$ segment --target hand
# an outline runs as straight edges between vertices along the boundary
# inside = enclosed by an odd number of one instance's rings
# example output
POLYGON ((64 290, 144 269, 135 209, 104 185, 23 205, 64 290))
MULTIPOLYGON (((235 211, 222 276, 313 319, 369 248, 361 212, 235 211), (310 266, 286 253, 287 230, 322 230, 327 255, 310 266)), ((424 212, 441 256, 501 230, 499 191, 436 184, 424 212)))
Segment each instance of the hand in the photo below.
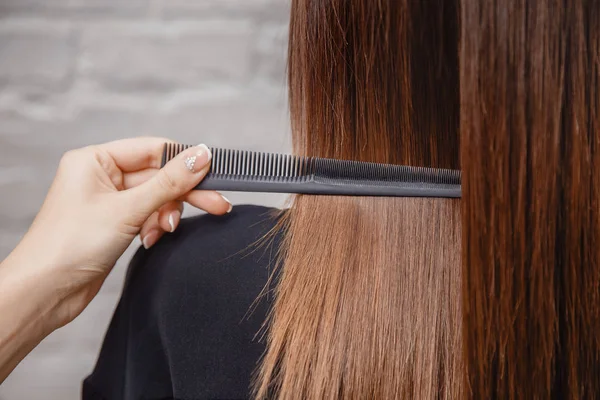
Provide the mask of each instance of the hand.
POLYGON ((231 204, 218 193, 210 191, 191 191, 209 171, 211 153, 205 145, 188 149, 169 162, 163 169, 159 169, 163 145, 168 140, 157 138, 136 138, 87 147, 66 153, 60 163, 56 176, 45 201, 31 228, 15 251, 11 263, 19 268, 3 273, 24 273, 33 277, 39 284, 51 285, 55 298, 47 300, 56 303, 51 324, 53 328, 67 324, 82 311, 97 293, 107 275, 139 232, 145 247, 150 247, 167 231, 175 231, 180 219, 184 200, 212 214, 223 214, 231 210, 231 204), (189 157, 195 157, 194 171, 189 171, 184 161, 189 157))

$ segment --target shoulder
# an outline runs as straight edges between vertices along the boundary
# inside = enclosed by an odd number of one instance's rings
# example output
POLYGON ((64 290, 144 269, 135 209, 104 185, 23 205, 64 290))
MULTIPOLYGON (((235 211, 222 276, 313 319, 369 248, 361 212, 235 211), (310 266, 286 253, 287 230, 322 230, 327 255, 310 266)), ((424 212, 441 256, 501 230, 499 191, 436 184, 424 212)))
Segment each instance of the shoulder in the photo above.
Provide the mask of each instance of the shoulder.
POLYGON ((179 398, 202 398, 206 397, 233 398, 246 396, 252 372, 265 346, 255 340, 270 308, 271 300, 268 296, 261 296, 273 269, 281 234, 270 234, 278 220, 278 210, 255 206, 238 206, 227 216, 205 215, 182 220, 176 232, 164 237, 148 251, 142 250, 137 254, 143 262, 133 260, 128 285, 124 292, 132 294, 133 308, 145 315, 146 327, 157 331, 161 345, 168 356, 168 367, 173 387, 179 398))
POLYGON ((281 212, 275 209, 256 206, 236 206, 230 214, 223 216, 204 215, 182 220, 175 233, 166 235, 149 250, 141 248, 132 259, 123 293, 107 334, 95 372, 86 382, 108 392, 125 388, 137 398, 149 390, 159 393, 171 393, 177 398, 235 398, 246 397, 252 372, 265 346, 255 340, 269 310, 271 299, 267 296, 261 296, 273 269, 281 234, 273 230, 277 223, 281 212))
POLYGON ((183 219, 175 234, 168 235, 170 240, 163 241, 163 251, 165 246, 175 245, 178 249, 197 250, 198 246, 212 248, 213 244, 227 251, 261 237, 268 233, 274 226, 281 211, 277 209, 253 205, 239 205, 234 207, 231 213, 222 216, 204 215, 183 219), (202 239, 202 245, 197 241, 202 239))
POLYGON ((183 219, 174 233, 165 235, 155 246, 148 250, 140 248, 134 257, 129 268, 126 286, 137 286, 154 281, 160 281, 162 287, 180 285, 195 285, 208 284, 215 279, 226 279, 233 276, 263 277, 267 266, 273 261, 271 256, 279 244, 279 233, 274 231, 281 211, 277 209, 251 205, 241 205, 233 208, 231 213, 223 216, 203 215, 183 219))
POLYGON ((252 205, 237 205, 230 214, 215 216, 207 214, 182 219, 175 233, 165 235, 158 244, 148 251, 148 256, 153 257, 159 253, 171 257, 182 251, 188 255, 206 255, 205 253, 223 252, 227 253, 237 249, 238 247, 248 245, 266 235, 275 225, 281 212, 277 209, 252 205))

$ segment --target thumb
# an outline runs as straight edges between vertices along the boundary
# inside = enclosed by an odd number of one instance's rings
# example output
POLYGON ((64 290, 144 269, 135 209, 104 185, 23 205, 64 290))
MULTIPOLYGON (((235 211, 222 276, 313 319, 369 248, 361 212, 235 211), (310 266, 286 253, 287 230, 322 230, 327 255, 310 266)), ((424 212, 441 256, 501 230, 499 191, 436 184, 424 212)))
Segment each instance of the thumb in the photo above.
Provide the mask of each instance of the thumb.
POLYGON ((146 182, 128 191, 129 196, 135 207, 137 212, 141 212, 148 215, 157 210, 163 205, 170 201, 175 200, 192 190, 206 175, 210 168, 210 162, 212 155, 208 147, 203 144, 187 149, 177 155, 166 164, 156 175, 146 182))

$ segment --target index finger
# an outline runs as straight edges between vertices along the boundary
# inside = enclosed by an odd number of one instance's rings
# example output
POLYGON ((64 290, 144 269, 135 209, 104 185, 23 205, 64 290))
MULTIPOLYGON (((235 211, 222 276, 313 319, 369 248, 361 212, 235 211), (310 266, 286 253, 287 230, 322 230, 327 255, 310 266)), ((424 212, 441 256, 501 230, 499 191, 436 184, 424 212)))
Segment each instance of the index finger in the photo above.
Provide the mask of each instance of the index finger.
POLYGON ((137 171, 149 168, 160 168, 163 148, 165 143, 174 141, 165 138, 155 137, 139 137, 137 138, 131 138, 114 141, 99 145, 97 147, 107 152, 112 158, 120 170, 124 172, 130 172, 137 171))

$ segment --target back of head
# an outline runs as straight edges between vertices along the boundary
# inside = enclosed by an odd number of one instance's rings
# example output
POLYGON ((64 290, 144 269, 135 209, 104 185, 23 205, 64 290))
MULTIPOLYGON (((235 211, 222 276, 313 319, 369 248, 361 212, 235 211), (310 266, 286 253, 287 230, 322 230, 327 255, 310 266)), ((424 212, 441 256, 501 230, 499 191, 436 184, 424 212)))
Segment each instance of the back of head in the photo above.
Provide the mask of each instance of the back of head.
MULTIPOLYGON (((457 398, 462 388, 460 288, 460 229, 459 200, 445 199, 329 197, 297 196, 285 219, 286 240, 282 249, 282 268, 278 278, 275 302, 269 321, 268 346, 255 385, 258 398, 277 394, 280 398, 457 398)), ((296 154, 432 167, 459 168, 458 10, 454 2, 423 2, 403 0, 293 0, 289 53, 289 78, 292 127, 296 154)))

